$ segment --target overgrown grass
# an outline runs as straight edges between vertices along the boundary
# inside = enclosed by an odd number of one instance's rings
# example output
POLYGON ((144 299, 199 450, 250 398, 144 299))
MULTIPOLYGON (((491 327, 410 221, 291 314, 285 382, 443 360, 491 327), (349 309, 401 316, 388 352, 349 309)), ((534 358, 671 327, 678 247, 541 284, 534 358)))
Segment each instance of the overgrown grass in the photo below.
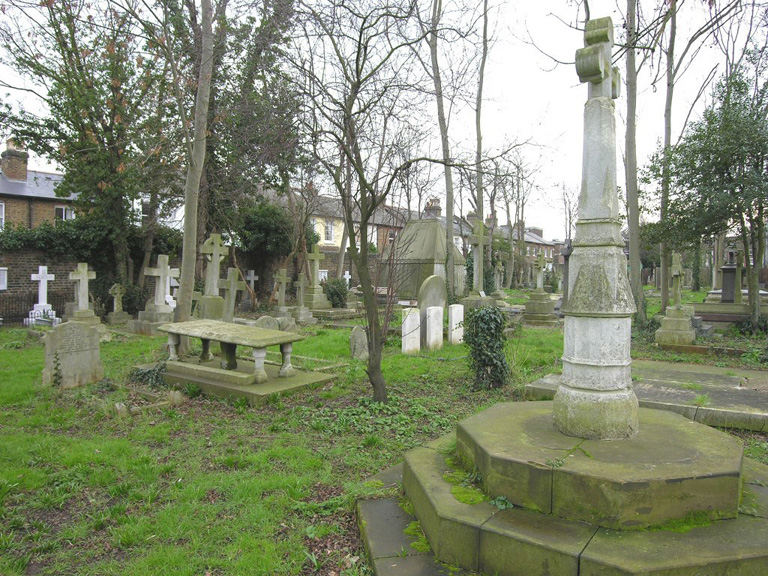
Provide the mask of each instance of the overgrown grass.
POLYGON ((349 359, 349 331, 312 328, 293 353, 337 365, 335 382, 322 388, 286 396, 273 396, 260 408, 198 396, 176 409, 145 410, 129 419, 116 418, 111 409, 116 401, 142 406, 141 398, 120 386, 135 364, 162 361, 164 338, 120 336, 100 347, 107 378, 93 385, 65 392, 42 386, 43 348, 39 341, 28 339, 25 330, 0 329, 0 574, 106 574, 135 575, 154 574, 225 575, 332 573, 347 576, 370 574, 359 545, 352 510, 356 496, 382 490, 365 484, 364 479, 400 461, 405 451, 454 429, 457 421, 499 401, 521 398, 523 384, 558 368, 562 349, 561 330, 525 328, 505 348, 512 371, 509 385, 497 390, 473 392, 464 345, 411 356, 401 356, 399 338, 390 338, 384 350, 383 369, 391 401, 386 405, 372 402, 364 364, 349 359))

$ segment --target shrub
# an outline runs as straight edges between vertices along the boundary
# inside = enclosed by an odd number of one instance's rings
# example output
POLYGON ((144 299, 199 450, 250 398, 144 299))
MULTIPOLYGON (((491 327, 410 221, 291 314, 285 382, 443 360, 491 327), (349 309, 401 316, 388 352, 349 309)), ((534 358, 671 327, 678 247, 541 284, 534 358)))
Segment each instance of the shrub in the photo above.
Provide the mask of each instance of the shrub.
POLYGON ((464 340, 470 350, 469 359, 470 367, 475 373, 475 389, 487 389, 498 388, 505 384, 510 370, 506 358, 504 349, 505 339, 504 335, 505 319, 503 313, 496 307, 469 309, 465 322, 464 340))
POLYGON ((735 323, 735 328, 741 335, 748 336, 768 334, 768 316, 764 315, 760 315, 756 324, 754 323, 751 318, 744 320, 735 323))
POLYGON ((346 308, 347 303, 348 289, 346 280, 344 279, 333 278, 326 281, 324 285, 324 291, 330 301, 333 308, 346 308))

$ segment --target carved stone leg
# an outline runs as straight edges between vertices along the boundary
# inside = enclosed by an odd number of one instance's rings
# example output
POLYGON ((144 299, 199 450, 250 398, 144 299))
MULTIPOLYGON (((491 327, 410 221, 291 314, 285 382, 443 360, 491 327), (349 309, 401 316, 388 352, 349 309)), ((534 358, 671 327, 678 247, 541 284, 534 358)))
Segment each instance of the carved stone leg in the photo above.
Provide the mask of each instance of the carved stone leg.
POLYGON ((254 371, 255 377, 255 381, 257 384, 260 383, 265 382, 268 378, 267 374, 264 368, 264 362, 266 355, 266 348, 253 348, 253 355, 255 367, 254 371))
POLYGON ((279 377, 289 377, 295 375, 295 371, 291 364, 292 343, 286 343, 285 344, 281 344, 282 364, 278 374, 279 377))
POLYGON ((221 368, 225 370, 233 370, 237 368, 236 349, 236 345, 229 343, 221 342, 220 344, 222 352, 221 368))
POLYGON ((179 335, 170 333, 168 335, 169 361, 178 361, 178 347, 180 339, 179 335))
POLYGON ((213 359, 213 355, 210 350, 210 339, 201 339, 202 345, 202 352, 200 356, 200 363, 209 361, 213 359))

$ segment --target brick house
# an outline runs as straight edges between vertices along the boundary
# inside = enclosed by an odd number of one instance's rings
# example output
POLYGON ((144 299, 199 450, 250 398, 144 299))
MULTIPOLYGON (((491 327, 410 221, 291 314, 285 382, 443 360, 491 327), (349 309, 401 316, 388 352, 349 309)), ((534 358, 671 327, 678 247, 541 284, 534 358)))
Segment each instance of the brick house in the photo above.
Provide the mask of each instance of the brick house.
POLYGON ((0 229, 7 224, 36 228, 46 221, 54 224, 59 220, 66 220, 74 218, 74 197, 58 198, 55 193, 55 188, 63 178, 61 175, 29 170, 27 164, 28 152, 17 148, 10 139, 7 143, 7 149, 0 154, 0 229))

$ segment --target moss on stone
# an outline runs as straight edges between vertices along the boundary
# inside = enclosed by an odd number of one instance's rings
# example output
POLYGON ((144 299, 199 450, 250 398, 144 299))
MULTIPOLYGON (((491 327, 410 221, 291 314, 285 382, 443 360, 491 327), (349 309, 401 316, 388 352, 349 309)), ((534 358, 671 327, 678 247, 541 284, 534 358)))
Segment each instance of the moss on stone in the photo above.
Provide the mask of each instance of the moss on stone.
POLYGON ((703 511, 693 513, 686 516, 684 518, 671 520, 661 524, 649 527, 644 529, 645 531, 654 532, 666 531, 667 532, 686 533, 695 528, 709 526, 715 519, 716 513, 703 511))
POLYGON ((432 551, 431 547, 418 521, 412 521, 404 530, 404 534, 416 539, 416 540, 409 545, 417 551, 423 553, 431 553, 432 551))
POLYGON ((443 474, 443 480, 451 485, 451 493, 458 502, 471 505, 477 504, 484 501, 488 501, 489 497, 485 494, 479 486, 481 478, 477 470, 469 471, 464 467, 464 462, 454 453, 454 457, 446 458, 446 463, 451 469, 443 474))

